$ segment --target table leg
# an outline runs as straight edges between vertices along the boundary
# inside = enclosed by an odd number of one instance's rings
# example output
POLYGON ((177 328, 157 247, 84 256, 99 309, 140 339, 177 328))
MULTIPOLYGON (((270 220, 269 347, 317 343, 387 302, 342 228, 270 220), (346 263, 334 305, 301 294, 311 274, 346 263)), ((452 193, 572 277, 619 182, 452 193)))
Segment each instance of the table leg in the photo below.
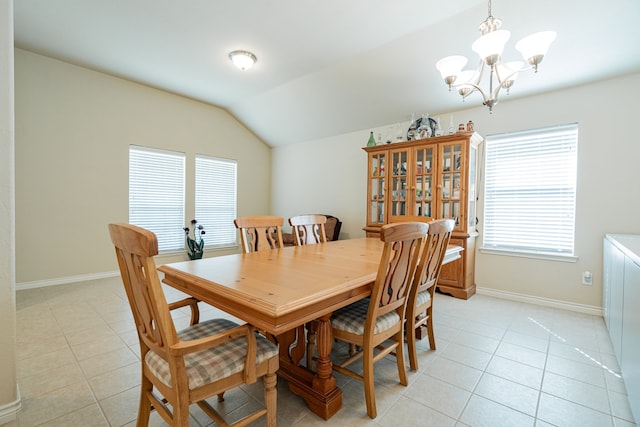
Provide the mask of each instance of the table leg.
MULTIPOLYGON (((290 390, 304 399, 311 410, 325 420, 334 415, 342 407, 342 392, 336 385, 336 380, 332 373, 332 363, 329 356, 331 352, 333 337, 329 314, 320 318, 317 322, 317 343, 318 359, 316 363, 316 373, 297 363, 293 363, 293 358, 288 354, 289 348, 284 349, 281 347, 281 351, 279 375, 288 381, 290 390)), ((282 341, 278 340, 282 347, 285 342, 291 342, 291 337, 282 341)), ((305 339, 302 333, 302 337, 298 335, 297 340, 305 339)))
POLYGON ((329 315, 319 319, 317 326, 317 345, 318 359, 316 362, 316 375, 313 381, 313 388, 325 393, 336 387, 336 380, 332 373, 332 362, 329 356, 331 352, 333 340, 332 328, 329 315))

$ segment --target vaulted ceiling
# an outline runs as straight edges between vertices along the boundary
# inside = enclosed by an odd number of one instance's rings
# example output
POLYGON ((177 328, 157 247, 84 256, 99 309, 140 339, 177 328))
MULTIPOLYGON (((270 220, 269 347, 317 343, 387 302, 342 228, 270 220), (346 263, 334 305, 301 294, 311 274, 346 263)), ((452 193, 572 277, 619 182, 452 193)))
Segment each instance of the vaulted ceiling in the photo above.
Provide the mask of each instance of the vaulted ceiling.
MULTIPOLYGON (((271 146, 295 143, 408 120, 413 112, 437 114, 481 104, 479 94, 472 95, 463 103, 455 91, 449 92, 434 64, 444 56, 462 53, 473 67, 477 56, 470 47, 479 34, 477 25, 487 17, 486 0, 322 0, 270 0, 14 0, 15 46, 223 107, 271 146), (254 68, 243 72, 233 66, 227 54, 236 49, 249 50, 259 58, 254 68)), ((559 33, 538 73, 521 73, 509 97, 520 97, 640 71, 640 0, 611 0, 607 3, 590 0, 495 0, 491 13, 503 21, 502 28, 512 32, 504 53, 505 59, 521 59, 514 42, 530 33, 552 29, 559 33)), ((606 105, 604 100, 594 100, 594 107, 606 105)))

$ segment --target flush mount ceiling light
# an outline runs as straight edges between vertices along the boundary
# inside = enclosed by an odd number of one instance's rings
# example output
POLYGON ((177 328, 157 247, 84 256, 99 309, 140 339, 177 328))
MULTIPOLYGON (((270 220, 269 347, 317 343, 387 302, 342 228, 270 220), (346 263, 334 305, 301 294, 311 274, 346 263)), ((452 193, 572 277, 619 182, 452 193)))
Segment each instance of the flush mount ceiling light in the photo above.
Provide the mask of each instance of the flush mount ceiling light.
POLYGON ((256 56, 252 53, 248 51, 240 50, 229 52, 229 56, 232 61, 239 69, 243 70, 247 70, 252 67, 257 60, 256 56))
POLYGON ((482 34, 473 44, 472 48, 480 57, 480 61, 476 70, 462 70, 467 63, 467 58, 463 56, 452 56, 446 57, 437 62, 436 66, 445 82, 449 87, 449 91, 453 87, 457 89, 463 100, 470 94, 476 91, 480 92, 484 99, 484 103, 492 113, 493 106, 497 103, 500 90, 505 87, 508 95, 510 89, 520 72, 532 69, 536 72, 556 34, 552 31, 539 32, 528 36, 520 40, 515 46, 530 66, 524 69, 522 61, 504 62, 501 55, 510 36, 510 32, 506 30, 498 30, 501 24, 501 20, 492 16, 491 9, 491 0, 488 1, 488 17, 480 24, 479 29, 482 34), (479 86, 486 67, 489 68, 488 90, 484 90, 479 86))

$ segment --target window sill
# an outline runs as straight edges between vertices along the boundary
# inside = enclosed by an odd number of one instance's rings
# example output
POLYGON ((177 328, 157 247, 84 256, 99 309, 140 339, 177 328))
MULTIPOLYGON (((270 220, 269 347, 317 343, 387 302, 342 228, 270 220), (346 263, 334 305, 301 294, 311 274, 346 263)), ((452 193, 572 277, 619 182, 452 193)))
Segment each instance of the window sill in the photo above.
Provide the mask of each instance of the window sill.
POLYGON ((160 251, 156 257, 159 258, 176 256, 182 254, 186 253, 185 252, 184 250, 168 250, 166 251, 160 251))
POLYGON ((480 248, 480 252, 486 254, 508 256, 554 261, 576 263, 579 257, 572 255, 568 255, 547 253, 533 252, 521 251, 498 249, 494 249, 480 248))
MULTIPOLYGON (((204 247, 205 256, 210 253, 230 251, 239 250, 240 246, 237 244, 229 244, 231 245, 207 246, 204 247)), ((170 250, 161 252, 156 256, 159 258, 165 258, 178 256, 182 255, 186 255, 186 249, 181 249, 179 250, 170 250)))

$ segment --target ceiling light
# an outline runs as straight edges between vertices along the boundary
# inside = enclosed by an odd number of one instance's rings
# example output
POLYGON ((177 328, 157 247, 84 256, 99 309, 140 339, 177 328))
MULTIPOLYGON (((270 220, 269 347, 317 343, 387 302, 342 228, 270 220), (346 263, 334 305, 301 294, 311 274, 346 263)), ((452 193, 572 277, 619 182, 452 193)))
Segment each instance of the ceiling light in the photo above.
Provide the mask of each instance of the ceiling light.
POLYGON ((247 70, 252 67, 257 60, 256 56, 252 53, 247 51, 241 50, 237 50, 229 53, 229 56, 232 61, 239 69, 243 70, 247 70))
POLYGON ((510 32, 505 30, 497 30, 501 25, 501 20, 492 16, 491 11, 491 0, 488 0, 488 18, 480 24, 479 29, 482 35, 473 43, 472 48, 481 57, 476 70, 462 70, 467 63, 467 58, 459 55, 446 57, 437 62, 436 66, 445 82, 449 87, 449 91, 453 87, 457 89, 463 100, 470 94, 476 91, 480 92, 484 99, 483 104, 489 107, 490 113, 498 100, 499 92, 503 87, 509 93, 510 89, 520 72, 532 69, 536 72, 551 43, 555 40, 556 33, 552 31, 546 31, 533 34, 521 39, 515 46, 529 64, 529 68, 523 68, 523 62, 517 61, 504 63, 502 57, 503 50, 510 36, 510 32), (489 70, 489 86, 487 90, 483 90, 480 85, 486 66, 489 70))

